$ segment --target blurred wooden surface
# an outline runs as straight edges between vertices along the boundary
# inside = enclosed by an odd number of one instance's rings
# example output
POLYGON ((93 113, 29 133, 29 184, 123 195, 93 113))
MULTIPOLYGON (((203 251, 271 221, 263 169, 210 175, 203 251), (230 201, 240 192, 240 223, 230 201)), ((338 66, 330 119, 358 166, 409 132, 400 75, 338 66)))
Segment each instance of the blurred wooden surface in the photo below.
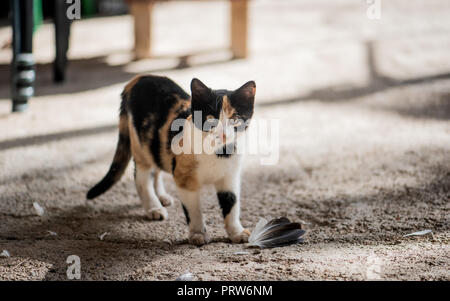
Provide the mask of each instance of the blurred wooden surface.
MULTIPOLYGON (((168 1, 166 0, 127 0, 130 7, 130 12, 134 19, 134 34, 135 42, 134 47, 135 59, 141 59, 152 57, 152 12, 155 1, 168 1)), ((230 48, 235 58, 246 58, 248 54, 247 44, 248 34, 248 0, 230 0, 230 17, 231 21, 230 32, 230 48)))
POLYGON ((248 54, 247 50, 248 28, 248 0, 231 0, 231 26, 230 30, 231 36, 231 49, 235 58, 246 58, 248 54))
POLYGON ((151 56, 151 49, 152 27, 152 13, 154 1, 130 1, 130 11, 134 19, 134 47, 135 57, 138 59, 146 58, 151 56))

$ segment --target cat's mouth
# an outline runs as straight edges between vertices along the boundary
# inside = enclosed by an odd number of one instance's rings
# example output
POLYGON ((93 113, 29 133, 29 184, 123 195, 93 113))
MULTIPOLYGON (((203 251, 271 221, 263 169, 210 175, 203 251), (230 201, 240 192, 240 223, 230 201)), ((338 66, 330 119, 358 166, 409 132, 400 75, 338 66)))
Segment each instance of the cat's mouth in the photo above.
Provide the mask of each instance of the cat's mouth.
POLYGON ((204 136, 203 147, 203 148, 206 152, 210 152, 212 151, 215 153, 220 152, 224 149, 230 148, 229 144, 230 145, 233 145, 233 150, 235 145, 237 144, 237 135, 232 134, 228 135, 225 133, 208 133, 208 134, 204 136))
POLYGON ((219 147, 215 150, 215 154, 221 156, 227 157, 233 155, 236 151, 236 144, 233 142, 229 142, 231 143, 224 144, 219 147))

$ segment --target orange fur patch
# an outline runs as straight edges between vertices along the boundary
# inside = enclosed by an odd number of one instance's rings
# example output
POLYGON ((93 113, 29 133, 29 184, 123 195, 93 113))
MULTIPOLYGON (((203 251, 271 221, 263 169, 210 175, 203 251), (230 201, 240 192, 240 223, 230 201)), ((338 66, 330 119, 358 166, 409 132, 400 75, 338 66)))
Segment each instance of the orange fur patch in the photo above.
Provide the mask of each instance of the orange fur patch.
POLYGON ((224 98, 223 99, 222 106, 223 110, 227 116, 224 117, 229 118, 230 118, 234 115, 235 111, 235 109, 231 106, 230 101, 226 95, 222 97, 224 98))
POLYGON ((174 171, 174 179, 177 185, 182 188, 192 191, 197 191, 199 188, 199 184, 196 175, 196 171, 198 163, 195 158, 194 154, 183 154, 176 156, 176 167, 174 171))

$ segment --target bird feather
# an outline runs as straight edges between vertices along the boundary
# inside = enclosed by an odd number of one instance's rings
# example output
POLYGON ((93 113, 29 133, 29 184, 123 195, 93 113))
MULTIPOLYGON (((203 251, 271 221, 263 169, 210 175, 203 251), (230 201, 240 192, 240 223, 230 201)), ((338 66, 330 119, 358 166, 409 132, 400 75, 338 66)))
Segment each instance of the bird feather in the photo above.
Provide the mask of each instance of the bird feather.
POLYGON ((254 229, 249 238, 249 246, 257 246, 261 248, 269 248, 285 246, 299 243, 303 241, 302 237, 305 232, 306 231, 301 229, 301 223, 292 223, 289 219, 285 217, 274 219, 268 222, 268 221, 262 218, 260 219, 254 229))

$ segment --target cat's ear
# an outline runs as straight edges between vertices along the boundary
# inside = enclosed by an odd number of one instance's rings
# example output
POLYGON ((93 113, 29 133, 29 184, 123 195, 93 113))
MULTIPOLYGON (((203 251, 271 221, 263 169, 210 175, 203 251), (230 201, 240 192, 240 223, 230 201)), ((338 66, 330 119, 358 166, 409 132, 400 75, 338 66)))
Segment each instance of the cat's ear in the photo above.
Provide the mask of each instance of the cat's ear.
POLYGON ((245 101, 252 104, 253 106, 256 89, 256 85, 254 81, 249 81, 242 86, 238 89, 233 92, 233 98, 238 100, 241 101, 245 101))
POLYGON ((191 94, 193 99, 199 99, 206 98, 211 92, 211 90, 197 78, 193 78, 191 82, 191 94))

